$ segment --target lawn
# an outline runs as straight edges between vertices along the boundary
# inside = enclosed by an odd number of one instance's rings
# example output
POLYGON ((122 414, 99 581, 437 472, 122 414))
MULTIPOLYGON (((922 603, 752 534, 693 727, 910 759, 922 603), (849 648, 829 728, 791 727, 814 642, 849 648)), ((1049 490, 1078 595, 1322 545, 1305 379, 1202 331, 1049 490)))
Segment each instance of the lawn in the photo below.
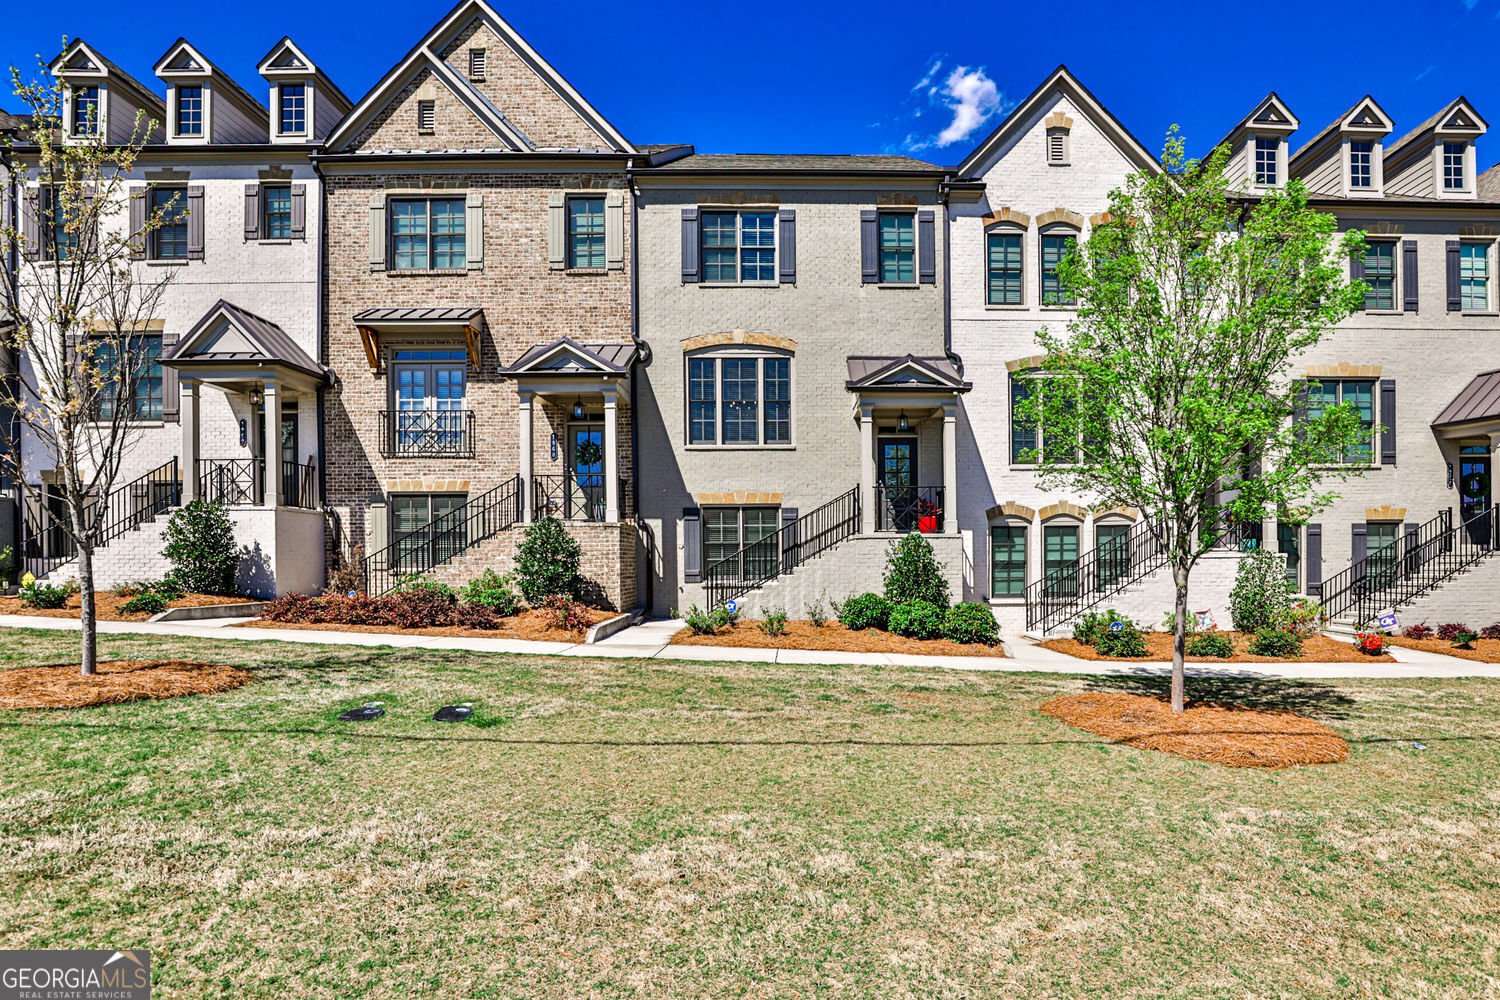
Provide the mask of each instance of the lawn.
MULTIPOLYGON (((150 947, 161 997, 828 997, 931 998, 1478 997, 1495 993, 1500 903, 1500 680, 1189 681, 1189 693, 1297 710, 1329 722, 1352 743, 1349 763, 1296 770, 1234 770, 1111 744, 1036 712, 1041 702, 1072 691, 1161 689, 1156 679, 763 664, 610 661, 107 636, 105 653, 122 658, 194 656, 245 667, 258 682, 219 695, 55 713, 0 712, 0 948, 150 947), (445 725, 425 721, 439 704, 474 701, 472 721, 445 725), (389 711, 375 723, 337 724, 338 712, 374 699, 389 711)), ((74 647, 68 635, 0 629, 0 665, 63 661, 74 647)))

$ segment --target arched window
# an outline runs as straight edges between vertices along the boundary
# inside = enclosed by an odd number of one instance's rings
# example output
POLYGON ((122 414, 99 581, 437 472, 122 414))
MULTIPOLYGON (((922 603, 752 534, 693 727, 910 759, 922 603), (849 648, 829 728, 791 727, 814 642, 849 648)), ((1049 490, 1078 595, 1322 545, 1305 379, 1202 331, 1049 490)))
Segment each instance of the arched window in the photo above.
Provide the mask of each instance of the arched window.
POLYGON ((990 227, 986 232, 986 300, 988 305, 1020 305, 1024 303, 1024 229, 1013 224, 1001 224, 990 227))

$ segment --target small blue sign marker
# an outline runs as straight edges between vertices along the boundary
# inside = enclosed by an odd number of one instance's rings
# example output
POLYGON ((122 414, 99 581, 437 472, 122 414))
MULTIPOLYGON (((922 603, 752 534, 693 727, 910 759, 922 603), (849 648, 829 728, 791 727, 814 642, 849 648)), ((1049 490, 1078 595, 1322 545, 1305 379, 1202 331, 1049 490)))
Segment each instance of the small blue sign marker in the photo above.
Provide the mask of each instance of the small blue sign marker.
POLYGON ((731 599, 731 600, 726 601, 725 606, 726 610, 731 614, 736 613, 738 609, 737 602, 731 599))

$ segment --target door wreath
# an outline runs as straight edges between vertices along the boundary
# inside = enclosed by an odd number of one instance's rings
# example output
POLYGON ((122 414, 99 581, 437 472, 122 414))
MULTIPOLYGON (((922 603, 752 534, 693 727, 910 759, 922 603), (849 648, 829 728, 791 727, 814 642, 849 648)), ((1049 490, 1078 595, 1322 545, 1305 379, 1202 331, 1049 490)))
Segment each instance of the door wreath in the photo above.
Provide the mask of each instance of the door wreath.
POLYGON ((575 450, 575 461, 578 466, 591 466, 600 463, 602 459, 602 449, 599 443, 589 440, 578 441, 575 450))

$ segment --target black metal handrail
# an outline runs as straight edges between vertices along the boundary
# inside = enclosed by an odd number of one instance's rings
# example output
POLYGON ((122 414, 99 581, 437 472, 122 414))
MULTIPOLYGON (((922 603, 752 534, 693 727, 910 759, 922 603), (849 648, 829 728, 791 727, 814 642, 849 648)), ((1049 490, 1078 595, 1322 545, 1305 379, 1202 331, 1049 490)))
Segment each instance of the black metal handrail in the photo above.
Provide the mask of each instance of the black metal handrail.
MULTIPOLYGON (((105 544, 174 507, 180 502, 180 479, 176 457, 114 490, 105 499, 106 513, 98 542, 105 544)), ((22 546, 24 569, 39 577, 44 576, 57 566, 76 556, 76 544, 45 505, 37 507, 26 504, 23 515, 23 539, 22 546)))
POLYGON ((221 459, 199 459, 195 462, 198 487, 197 496, 202 500, 230 505, 261 505, 264 501, 265 462, 259 458, 225 458, 221 459))
MULTIPOLYGON (((534 516, 554 516, 566 520, 605 521, 607 514, 605 488, 605 475, 601 473, 571 473, 541 475, 533 477, 532 508, 534 516)), ((620 476, 618 484, 619 517, 634 516, 634 497, 628 479, 620 476)))
POLYGON ((422 575, 450 560, 475 544, 515 524, 521 519, 522 505, 521 478, 517 475, 414 530, 397 536, 386 546, 365 558, 366 592, 374 598, 397 588, 405 580, 422 575))
POLYGON ((708 566, 704 574, 705 598, 710 608, 719 607, 725 602, 748 592, 785 573, 860 531, 862 514, 860 490, 858 486, 787 524, 777 531, 746 545, 736 552, 708 566))
POLYGON ((875 487, 876 531, 918 531, 925 534, 940 533, 943 529, 945 487, 928 485, 895 486, 880 484, 875 487))
POLYGON ((475 414, 473 410, 380 410, 382 429, 382 455, 386 457, 475 457, 475 414))
POLYGON ((280 502, 283 506, 307 509, 317 509, 317 500, 316 469, 313 461, 303 464, 290 461, 282 461, 282 480, 280 502))

